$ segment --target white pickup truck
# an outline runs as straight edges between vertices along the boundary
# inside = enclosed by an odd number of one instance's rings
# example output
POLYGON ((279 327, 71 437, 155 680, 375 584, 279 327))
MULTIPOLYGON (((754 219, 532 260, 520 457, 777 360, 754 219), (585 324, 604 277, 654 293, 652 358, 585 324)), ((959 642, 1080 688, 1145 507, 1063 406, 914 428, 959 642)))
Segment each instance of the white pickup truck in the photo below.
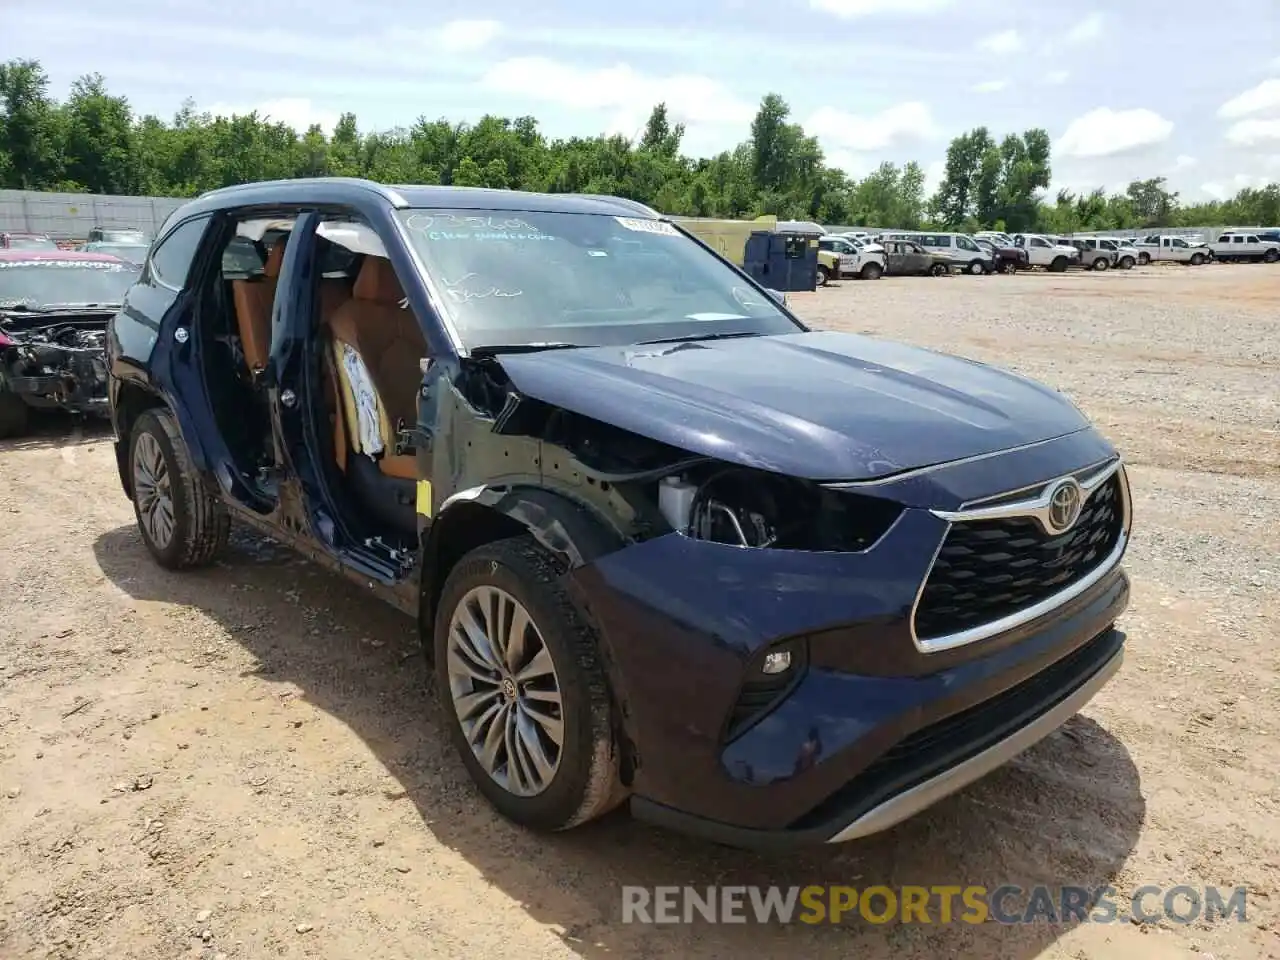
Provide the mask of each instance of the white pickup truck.
POLYGON ((1219 236, 1216 242, 1210 242, 1209 247, 1213 252, 1215 258, 1222 261, 1245 261, 1273 263, 1280 259, 1280 242, 1264 240, 1254 233, 1232 231, 1219 236))
POLYGON ((1049 238, 1040 235, 1018 234, 1013 239, 1015 245, 1027 249, 1029 266, 1040 266, 1052 272, 1063 272, 1071 266, 1078 266, 1080 262, 1080 252, 1076 247, 1055 243, 1049 238))
POLYGON ((1134 247, 1140 252, 1140 257, 1145 254, 1146 258, 1144 262, 1161 261, 1176 262, 1198 266, 1210 259, 1212 252, 1207 246, 1192 244, 1182 237, 1162 235, 1150 235, 1136 242, 1134 247))
POLYGON ((878 279, 884 274, 886 265, 885 251, 881 245, 868 243, 841 235, 825 235, 819 239, 820 250, 830 251, 839 256, 839 271, 842 277, 852 276, 861 279, 878 279))

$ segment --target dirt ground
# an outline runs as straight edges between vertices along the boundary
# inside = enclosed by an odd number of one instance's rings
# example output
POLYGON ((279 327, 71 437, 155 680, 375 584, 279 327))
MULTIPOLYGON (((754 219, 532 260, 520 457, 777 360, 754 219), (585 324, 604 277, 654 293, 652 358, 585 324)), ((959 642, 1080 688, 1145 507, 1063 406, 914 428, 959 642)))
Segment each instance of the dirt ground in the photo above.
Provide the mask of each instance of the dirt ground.
POLYGON ((116 477, 108 435, 52 419, 33 437, 0 445, 0 871, 0 958, 364 958, 515 956, 542 958, 772 957, 907 958, 1280 958, 1280 654, 1280 266, 1214 266, 1093 275, 933 278, 848 282, 792 300, 813 323, 892 336, 1011 367, 1061 387, 1109 432, 1132 464, 1137 535, 1127 561, 1134 583, 1127 665, 1081 716, 1006 768, 885 835, 835 848, 762 858, 644 827, 624 814, 553 839, 529 835, 497 818, 471 788, 427 696, 413 624, 335 578, 267 543, 240 533, 222 563, 198 574, 167 574, 148 561, 116 477), (1145 884, 1249 887, 1247 922, 985 926, 622 925, 621 885, 812 884, 1112 884, 1124 895, 1145 884))

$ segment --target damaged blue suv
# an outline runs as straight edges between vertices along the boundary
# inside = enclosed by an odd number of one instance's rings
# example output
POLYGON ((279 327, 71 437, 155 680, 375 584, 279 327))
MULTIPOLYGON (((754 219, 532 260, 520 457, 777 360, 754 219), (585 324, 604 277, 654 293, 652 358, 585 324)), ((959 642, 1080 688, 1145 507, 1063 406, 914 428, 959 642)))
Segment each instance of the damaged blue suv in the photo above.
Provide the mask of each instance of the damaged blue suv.
POLYGON ((119 473, 145 545, 158 563, 174 570, 211 562, 236 522, 289 544, 417 618, 457 751, 481 792, 509 819, 543 831, 573 827, 628 801, 634 815, 734 845, 765 847, 850 840, 890 827, 996 767, 1064 723, 1118 671, 1125 637, 1113 626, 1129 600, 1122 560, 1130 534, 1129 483, 1116 451, 1062 394, 979 363, 853 334, 809 331, 774 294, 653 210, 623 199, 317 179, 244 185, 207 193, 178 210, 163 227, 109 332, 109 388, 119 473))

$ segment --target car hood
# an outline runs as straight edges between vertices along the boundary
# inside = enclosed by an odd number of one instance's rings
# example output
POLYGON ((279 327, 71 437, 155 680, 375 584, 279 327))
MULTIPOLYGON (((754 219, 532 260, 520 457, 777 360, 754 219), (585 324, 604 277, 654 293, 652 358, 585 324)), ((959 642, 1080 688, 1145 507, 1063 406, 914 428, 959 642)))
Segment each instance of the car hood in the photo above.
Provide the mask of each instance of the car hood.
POLYGON ((863 480, 1054 438, 1088 427, 1086 419, 1065 396, 1041 384, 980 363, 865 336, 834 332, 808 332, 791 335, 618 347, 590 347, 498 356, 499 360, 519 393, 694 453, 742 465, 815 480, 863 480))

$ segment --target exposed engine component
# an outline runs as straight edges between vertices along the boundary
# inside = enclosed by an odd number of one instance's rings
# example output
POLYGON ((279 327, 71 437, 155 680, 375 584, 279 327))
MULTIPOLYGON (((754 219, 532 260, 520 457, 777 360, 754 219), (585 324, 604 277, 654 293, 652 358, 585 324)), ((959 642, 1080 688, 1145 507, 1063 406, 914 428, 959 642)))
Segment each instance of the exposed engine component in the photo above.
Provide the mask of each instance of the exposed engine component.
POLYGON ((89 326, 73 323, 62 323, 18 331, 5 330, 7 346, 0 354, 8 389, 27 397, 29 402, 38 405, 57 404, 80 410, 105 408, 107 376, 104 351, 106 333, 100 321, 89 326))

